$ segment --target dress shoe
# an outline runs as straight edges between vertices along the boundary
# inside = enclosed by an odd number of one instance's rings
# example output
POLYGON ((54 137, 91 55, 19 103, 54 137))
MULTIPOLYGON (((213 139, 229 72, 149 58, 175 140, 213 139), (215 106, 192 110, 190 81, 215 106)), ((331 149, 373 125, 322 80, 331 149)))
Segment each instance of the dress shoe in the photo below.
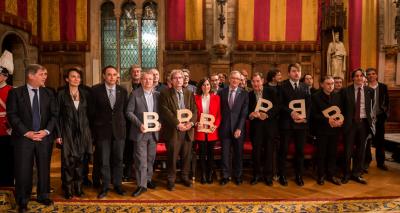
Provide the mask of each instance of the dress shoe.
POLYGON ((126 193, 125 190, 122 189, 121 186, 116 186, 118 187, 114 187, 114 190, 117 194, 122 196, 123 195, 126 193))
POLYGON ((73 196, 72 193, 68 192, 65 192, 64 194, 64 198, 68 200, 71 199, 72 199, 73 196))
POLYGON ((298 176, 300 175, 296 176, 295 181, 298 186, 304 186, 304 182, 302 178, 302 176, 298 176))
POLYGON ((259 178, 258 177, 254 177, 251 181, 250 183, 251 185, 255 185, 259 182, 259 178))
POLYGON ((383 164, 384 165, 378 165, 377 168, 384 171, 388 171, 388 167, 387 166, 383 164))
POLYGON ((222 186, 227 184, 229 181, 229 179, 227 178, 222 178, 220 181, 220 185, 222 185, 222 186))
POLYGON ((125 175, 122 179, 123 182, 129 182, 130 180, 130 178, 126 176, 125 175))
POLYGON ((143 193, 147 191, 147 188, 139 186, 132 194, 132 196, 137 197, 141 195, 143 193))
POLYGON ((240 185, 244 182, 243 181, 241 178, 236 178, 235 180, 235 184, 239 186, 240 185))
POLYGON ((323 177, 318 177, 317 182, 318 185, 324 185, 325 183, 325 178, 323 177))
POLYGON ((97 198, 100 199, 101 199, 107 196, 108 190, 109 189, 104 189, 98 194, 97 198))
POLYGON ((327 180, 336 185, 341 185, 341 182, 339 178, 332 176, 333 177, 328 177, 327 180))
POLYGON ((207 176, 207 180, 206 180, 208 184, 212 184, 213 182, 213 171, 210 171, 207 176))
POLYGON ((156 187, 156 186, 155 182, 154 182, 150 180, 150 181, 147 182, 147 188, 151 189, 155 189, 156 187))
POLYGON ((206 179, 205 175, 202 175, 200 181, 201 184, 206 184, 207 183, 207 179, 206 179))
POLYGON ((41 199, 37 200, 37 202, 42 204, 46 206, 49 206, 54 204, 54 203, 51 199, 47 198, 43 199, 41 199))
POLYGON ((78 197, 83 197, 85 195, 82 189, 80 190, 75 192, 75 195, 78 197))
POLYGON ((360 176, 355 177, 357 176, 353 176, 352 179, 353 180, 356 182, 363 184, 367 184, 367 181, 363 178, 360 176))
POLYGON ((28 212, 28 209, 27 204, 21 204, 23 205, 19 205, 18 209, 18 213, 23 213, 28 212))
POLYGON ((279 183, 283 186, 287 186, 288 184, 288 182, 286 176, 280 176, 279 179, 279 183))
POLYGON ((348 183, 350 178, 348 176, 344 176, 341 180, 342 185, 343 184, 347 184, 348 183))
POLYGON ((182 181, 183 185, 190 188, 191 186, 192 188, 192 181, 191 181, 188 179, 183 179, 182 181))
POLYGON ((273 186, 273 181, 271 177, 267 177, 269 178, 265 178, 265 184, 269 186, 273 186))
POLYGON ((173 182, 169 182, 168 180, 167 186, 167 190, 172 191, 176 190, 175 189, 175 184, 173 182))

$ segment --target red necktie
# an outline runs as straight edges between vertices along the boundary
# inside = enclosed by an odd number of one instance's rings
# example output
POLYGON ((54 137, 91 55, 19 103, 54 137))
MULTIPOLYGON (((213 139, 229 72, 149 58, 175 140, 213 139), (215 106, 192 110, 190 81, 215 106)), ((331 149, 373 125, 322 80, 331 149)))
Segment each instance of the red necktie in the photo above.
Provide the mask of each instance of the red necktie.
POLYGON ((357 93, 356 103, 355 116, 355 121, 358 122, 362 119, 360 119, 360 115, 361 99, 361 87, 359 87, 357 93))

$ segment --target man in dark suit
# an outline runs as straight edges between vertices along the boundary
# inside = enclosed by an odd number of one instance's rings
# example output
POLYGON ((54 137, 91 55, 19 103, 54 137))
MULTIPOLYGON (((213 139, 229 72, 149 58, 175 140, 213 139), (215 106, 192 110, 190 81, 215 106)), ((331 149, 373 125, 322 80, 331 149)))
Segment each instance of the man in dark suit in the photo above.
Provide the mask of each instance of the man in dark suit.
MULTIPOLYGON (((385 160, 385 153, 384 149, 385 145, 385 141, 384 137, 385 131, 385 123, 389 115, 389 100, 388 89, 386 85, 380 82, 378 82, 378 78, 377 74, 376 69, 370 68, 366 70, 368 81, 368 86, 374 90, 374 97, 373 114, 375 118, 375 134, 371 142, 375 145, 376 150, 375 151, 376 160, 378 168, 385 171, 388 170, 387 166, 384 164, 385 160)), ((371 143, 367 143, 366 157, 365 161, 367 165, 372 161, 371 150, 371 143)))
POLYGON ((241 73, 238 71, 231 71, 229 78, 230 85, 217 93, 221 99, 221 114, 222 120, 219 129, 219 135, 221 140, 222 150, 222 178, 219 184, 224 185, 228 183, 231 176, 231 155, 230 151, 232 145, 233 149, 232 163, 233 167, 233 176, 237 185, 242 184, 242 166, 243 150, 245 134, 245 123, 248 111, 248 93, 239 87, 241 79, 241 73))
POLYGON ((257 72, 252 75, 252 86, 253 90, 249 93, 249 104, 250 134, 250 138, 252 142, 253 152, 253 178, 250 185, 256 185, 260 179, 264 178, 265 183, 269 186, 273 185, 272 177, 273 175, 273 161, 274 140, 277 130, 277 116, 279 112, 279 101, 275 90, 270 87, 263 87, 264 79, 261 73, 257 72), (266 112, 256 110, 257 103, 260 98, 265 99, 271 102, 273 106, 266 112))
POLYGON ((7 102, 7 116, 12 128, 12 140, 14 143, 15 169, 16 185, 16 202, 19 207, 20 212, 27 211, 27 206, 30 199, 32 188, 32 177, 33 163, 35 159, 38 171, 37 194, 37 201, 45 205, 52 205, 53 201, 49 198, 50 182, 50 168, 49 168, 51 156, 50 150, 54 138, 52 133, 55 129, 57 120, 57 114, 56 101, 53 92, 43 86, 47 76, 44 66, 36 64, 30 64, 25 70, 27 84, 10 91, 7 102))
POLYGON ((345 137, 344 155, 345 161, 344 176, 341 183, 346 184, 350 178, 355 181, 362 184, 367 184, 366 180, 361 175, 364 161, 366 145, 366 140, 367 136, 371 130, 372 123, 371 112, 373 101, 374 91, 370 88, 364 85, 365 79, 365 75, 362 69, 356 69, 352 74, 353 84, 341 90, 344 120, 344 139, 345 137))
POLYGON ((167 164, 168 176, 167 189, 171 191, 175 189, 176 169, 176 164, 179 154, 181 154, 182 164, 182 182, 187 187, 191 187, 193 183, 189 180, 189 176, 191 157, 191 153, 192 143, 194 139, 194 124, 197 120, 197 110, 194 99, 193 93, 187 89, 183 87, 184 76, 183 71, 179 69, 171 70, 170 79, 172 84, 172 88, 161 91, 159 103, 159 108, 163 127, 162 131, 167 144, 167 164), (177 115, 177 111, 180 109, 187 109, 191 111, 193 115, 189 121, 185 122, 179 122, 177 115))
POLYGON ((309 88, 306 84, 299 82, 301 75, 301 69, 299 64, 291 64, 288 66, 289 78, 283 82, 279 89, 280 106, 281 106, 280 120, 281 138, 278 156, 278 165, 279 181, 282 186, 287 186, 286 169, 286 163, 289 141, 292 140, 295 145, 295 172, 296 176, 295 181, 298 186, 303 186, 304 184, 302 177, 304 169, 304 145, 306 140, 308 125, 307 121, 309 117, 310 107, 310 93, 309 88), (291 101, 304 101, 304 113, 300 113, 292 108, 288 107, 291 101))
POLYGON ((115 192, 120 195, 122 195, 126 192, 121 188, 122 183, 123 167, 123 155, 126 132, 126 126, 125 114, 127 99, 127 93, 124 88, 116 84, 118 73, 115 67, 111 66, 107 66, 102 71, 104 83, 93 86, 92 91, 92 100, 95 107, 94 109, 92 123, 92 131, 96 145, 95 150, 97 152, 100 163, 102 182, 102 188, 97 198, 102 198, 106 196, 109 190, 108 188, 111 181, 111 173, 115 192))
POLYGON ((146 132, 147 127, 144 126, 144 112, 153 112, 158 113, 158 104, 159 92, 154 91, 154 85, 153 80, 154 76, 152 71, 147 71, 141 74, 141 83, 142 87, 134 91, 130 96, 126 114, 128 119, 131 123, 130 128, 130 140, 132 140, 134 144, 134 157, 136 177, 136 181, 138 186, 132 195, 136 197, 147 191, 147 188, 155 189, 155 185, 152 180, 153 172, 153 166, 156 155, 156 144, 159 139, 159 135, 158 131, 146 132))
POLYGON ((332 112, 327 117, 323 110, 328 110, 332 107, 337 107, 341 110, 341 102, 340 93, 334 93, 334 80, 332 76, 325 76, 321 79, 320 84, 321 90, 316 91, 312 96, 311 113, 311 128, 314 134, 317 138, 317 145, 316 160, 318 177, 317 182, 319 185, 323 185, 326 179, 336 185, 340 185, 340 179, 335 176, 336 172, 336 161, 338 137, 340 133, 340 128, 343 124, 343 120, 338 119, 339 113, 338 111, 332 112), (327 177, 324 177, 326 173, 327 177))

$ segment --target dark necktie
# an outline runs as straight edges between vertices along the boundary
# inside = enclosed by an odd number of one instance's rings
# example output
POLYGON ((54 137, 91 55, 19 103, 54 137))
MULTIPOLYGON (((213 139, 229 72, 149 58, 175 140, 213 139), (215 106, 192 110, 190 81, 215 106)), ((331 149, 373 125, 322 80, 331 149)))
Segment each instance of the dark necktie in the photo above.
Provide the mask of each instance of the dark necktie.
POLYGON ((178 101, 179 103, 179 107, 180 109, 184 109, 185 107, 183 99, 183 92, 182 91, 178 91, 178 95, 179 99, 178 101))
POLYGON ((297 84, 298 83, 294 82, 294 89, 296 93, 298 88, 297 85, 297 84))
POLYGON ((361 87, 359 87, 357 92, 356 105, 355 113, 354 117, 356 122, 359 122, 360 120, 360 115, 361 99, 361 87))
POLYGON ((33 131, 39 131, 40 129, 40 116, 39 101, 37 91, 38 93, 38 89, 33 89, 31 90, 35 93, 34 94, 32 105, 32 125, 33 131))
POLYGON ((228 104, 230 108, 231 109, 232 109, 234 102, 234 94, 233 96, 234 90, 230 90, 228 102, 228 104))

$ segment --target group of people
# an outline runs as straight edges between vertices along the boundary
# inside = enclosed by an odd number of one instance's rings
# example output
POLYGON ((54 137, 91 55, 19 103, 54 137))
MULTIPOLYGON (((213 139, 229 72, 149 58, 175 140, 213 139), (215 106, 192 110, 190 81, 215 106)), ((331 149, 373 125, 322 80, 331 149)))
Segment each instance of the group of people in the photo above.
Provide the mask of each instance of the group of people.
MULTIPOLYGON (((252 142, 253 177, 251 185, 263 181, 269 186, 273 186, 274 166, 275 161, 280 185, 288 186, 286 163, 289 144, 293 141, 295 149, 294 162, 295 181, 298 186, 303 186, 304 160, 304 146, 310 136, 316 138, 317 183, 321 185, 327 180, 337 185, 344 184, 351 180, 364 184, 368 183, 363 177, 372 158, 367 136, 372 133, 378 168, 387 170, 384 161, 384 123, 388 116, 388 99, 387 87, 377 81, 376 69, 367 69, 366 74, 360 68, 351 73, 353 84, 345 88, 340 88, 344 79, 327 76, 321 77, 319 90, 313 88, 313 77, 307 74, 302 77, 300 64, 289 64, 288 69, 288 79, 283 81, 279 69, 270 70, 265 79, 262 73, 256 72, 251 75, 251 80, 247 79, 247 72, 233 71, 229 74, 213 74, 203 78, 194 87, 189 70, 175 69, 168 74, 167 84, 162 84, 157 69, 142 71, 138 65, 131 66, 132 82, 125 87, 118 84, 118 70, 112 66, 105 67, 102 71, 103 82, 90 88, 82 84, 82 71, 78 68, 67 69, 64 78, 66 85, 56 91, 45 86, 47 75, 46 67, 36 64, 26 66, 26 85, 16 88, 4 87, 2 82, 7 78, 6 68, 0 69, 0 98, 7 106, 0 105, 6 112, 4 128, 12 128, 11 139, 14 151, 16 200, 20 210, 26 211, 32 188, 32 169, 35 161, 38 176, 37 201, 45 205, 53 205, 49 196, 50 186, 50 163, 54 140, 61 149, 62 188, 66 199, 83 196, 82 184, 87 181, 88 161, 93 161, 92 184, 100 187, 98 198, 106 198, 111 183, 115 193, 122 195, 126 194, 121 182, 135 173, 137 187, 131 196, 138 196, 156 187, 153 177, 153 167, 156 156, 156 144, 161 138, 165 140, 167 149, 167 190, 175 190, 177 159, 181 159, 181 181, 186 188, 193 186, 190 176, 192 156, 198 151, 200 167, 200 180, 201 184, 212 183, 215 176, 214 148, 216 142, 220 141, 222 149, 220 186, 232 181, 238 185, 243 184, 243 151, 246 133, 252 142), (343 177, 338 179, 337 162, 337 146, 341 140, 344 145, 343 177), (250 124, 250 131, 246 132, 247 119, 250 124)), ((4 135, 8 133, 0 131, 4 135)))

